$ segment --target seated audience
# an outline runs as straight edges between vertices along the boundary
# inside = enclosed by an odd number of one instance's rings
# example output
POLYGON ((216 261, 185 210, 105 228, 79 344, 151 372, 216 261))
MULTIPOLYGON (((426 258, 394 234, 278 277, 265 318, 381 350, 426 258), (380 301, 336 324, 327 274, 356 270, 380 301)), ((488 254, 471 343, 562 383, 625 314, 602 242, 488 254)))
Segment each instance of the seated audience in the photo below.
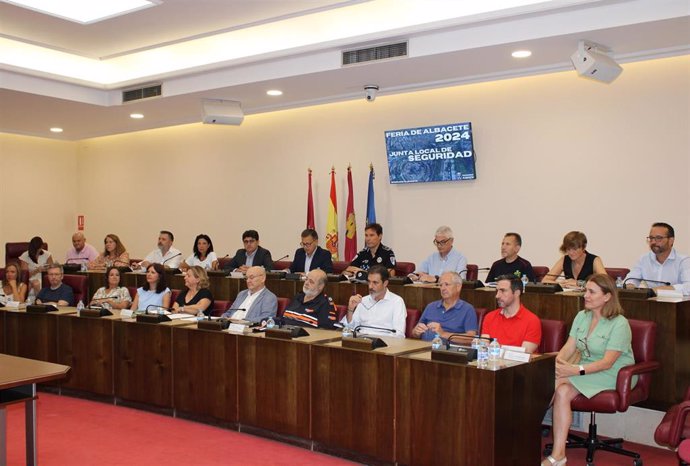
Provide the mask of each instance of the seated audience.
POLYGON ((525 274, 531 283, 536 281, 534 272, 531 263, 518 255, 522 244, 522 238, 518 233, 510 232, 505 234, 501 244, 501 254, 502 258, 493 263, 487 276, 487 282, 494 282, 498 276, 507 275, 513 275, 520 278, 525 274))
POLYGON ((590 277, 586 284, 584 300, 586 308, 577 314, 573 322, 568 339, 557 355, 556 364, 556 386, 553 404, 553 451, 541 464, 547 466, 565 464, 567 436, 572 420, 571 401, 580 394, 590 398, 602 391, 616 388, 617 375, 621 368, 635 363, 631 345, 632 335, 630 326, 619 303, 615 282, 606 274, 597 274, 590 277))
POLYGON ((23 253, 19 256, 21 271, 27 270, 29 273, 29 281, 30 295, 36 296, 42 286, 42 272, 46 270, 48 265, 53 264, 53 259, 49 252, 41 248, 44 243, 41 237, 36 236, 31 239, 29 245, 28 250, 23 253))
POLYGON ((477 317, 474 307, 460 298, 463 281, 458 272, 444 272, 439 279, 441 300, 432 302, 427 305, 418 323, 412 331, 412 337, 431 342, 437 333, 445 340, 452 334, 461 333, 469 335, 475 335, 477 331, 477 317))
POLYGON ((467 260, 463 254, 453 247, 454 240, 453 231, 447 226, 441 226, 436 231, 433 243, 436 247, 437 251, 428 256, 421 264, 417 271, 409 276, 412 280, 430 283, 436 283, 444 272, 450 271, 458 273, 464 280, 467 270, 467 260))
POLYGON ((213 309, 214 300, 209 288, 209 280, 205 269, 201 266, 197 265, 193 265, 186 270, 184 278, 185 287, 178 296, 173 306, 175 312, 197 315, 201 312, 205 315, 210 315, 213 309))
POLYGON ((667 223, 657 222, 652 225, 647 240, 649 244, 650 251, 642 256, 626 277, 626 287, 640 286, 641 280, 649 281, 646 283, 656 290, 673 289, 680 291, 686 296, 690 295, 690 257, 679 253, 674 249, 675 232, 673 227, 667 223), (663 284, 670 283, 670 285, 663 284))
POLYGON ((277 313, 277 296, 265 287, 266 277, 266 272, 264 268, 259 266, 253 266, 246 271, 246 277, 247 289, 241 291, 231 306, 231 309, 225 312, 222 317, 252 322, 260 322, 271 317, 275 317, 277 313))
POLYGON ((525 348, 526 352, 533 353, 541 343, 541 321, 537 316, 522 305, 520 299, 522 291, 522 285, 521 280, 513 275, 506 275, 497 277, 496 298, 499 308, 487 314, 484 318, 481 331, 482 337, 496 338, 501 345, 507 345, 525 348))
POLYGON ((310 327, 317 327, 329 329, 333 329, 336 321, 336 316, 335 307, 331 299, 324 293, 324 289, 327 282, 327 276, 325 271, 318 269, 310 271, 307 275, 303 286, 303 290, 294 297, 284 312, 283 316, 286 324, 310 327))
POLYGON ((199 234, 195 239, 193 249, 193 253, 183 261, 180 263, 180 270, 185 271, 190 267, 195 266, 200 266, 206 270, 218 270, 219 263, 218 258, 213 248, 213 244, 209 236, 205 234, 199 234))
POLYGON ((368 280, 369 295, 363 297, 358 294, 351 296, 348 304, 347 313, 341 320, 342 325, 348 325, 354 329, 360 326, 378 327, 384 329, 389 329, 392 331, 379 330, 371 328, 362 328, 361 334, 369 334, 405 338, 405 334, 407 311, 405 304, 402 298, 387 289, 389 276, 388 269, 383 265, 373 265, 368 271, 368 280))
POLYGON ((72 247, 67 251, 66 255, 65 264, 73 263, 78 264, 87 264, 91 261, 95 260, 98 255, 98 253, 94 247, 86 242, 86 238, 82 232, 77 232, 72 235, 72 247))
POLYGON ((107 285, 98 289, 91 300, 90 306, 107 304, 114 309, 122 309, 129 308, 132 303, 132 299, 128 289, 121 285, 121 274, 119 270, 116 266, 109 266, 105 272, 107 285))
POLYGON ((301 234, 301 239, 300 248, 295 251, 293 263, 287 271, 295 273, 305 274, 311 270, 320 269, 327 273, 332 273, 333 267, 331 253, 318 245, 318 233, 313 229, 305 229, 301 234))
POLYGON ((586 251, 587 239, 584 233, 577 231, 571 231, 564 236, 560 250, 564 255, 557 261, 546 276, 542 279, 542 283, 554 283, 558 282, 570 287, 574 287, 579 286, 578 282, 583 282, 591 275, 595 273, 605 273, 605 269, 601 258, 586 251), (562 281, 557 281, 561 274, 566 278, 562 281))
POLYGON ((171 304, 171 292, 167 285, 166 280, 165 267, 159 263, 153 263, 148 265, 146 272, 146 285, 137 289, 137 293, 132 303, 131 310, 136 311, 146 311, 150 305, 157 310, 161 308, 169 309, 171 304))
POLYGON ((58 306, 74 306, 74 296, 72 288, 62 282, 63 276, 63 270, 61 266, 56 264, 48 265, 47 274, 49 285, 40 290, 36 298, 36 304, 50 304, 58 306))
POLYGON ((104 251, 97 256, 93 261, 89 262, 88 267, 89 270, 104 270, 112 266, 117 267, 130 267, 130 259, 129 254, 117 235, 113 234, 107 234, 104 239, 104 251))
POLYGON ((3 305, 10 301, 14 301, 22 303, 26 300, 27 292, 27 285, 21 281, 21 272, 19 264, 11 260, 5 267, 5 274, 2 280, 2 286, 0 289, 0 304, 3 305))
POLYGON ((259 235, 256 230, 247 230, 242 235, 242 239, 244 248, 237 250, 235 256, 224 266, 224 270, 229 271, 238 271, 244 273, 252 266, 261 266, 267 271, 272 269, 273 262, 270 251, 260 246, 259 235))
POLYGON ((182 261, 182 253, 177 249, 173 247, 174 237, 172 232, 165 230, 161 230, 159 233, 157 248, 152 251, 146 256, 145 260, 140 263, 138 267, 146 268, 153 263, 157 263, 162 265, 166 268, 177 269, 182 261))
POLYGON ((375 265, 379 265, 383 266, 388 270, 389 276, 395 276, 394 270, 396 262, 395 255, 392 249, 386 246, 381 243, 383 232, 382 226, 376 223, 372 223, 365 227, 365 248, 359 252, 345 271, 346 274, 352 275, 359 271, 366 271, 371 267, 375 265))

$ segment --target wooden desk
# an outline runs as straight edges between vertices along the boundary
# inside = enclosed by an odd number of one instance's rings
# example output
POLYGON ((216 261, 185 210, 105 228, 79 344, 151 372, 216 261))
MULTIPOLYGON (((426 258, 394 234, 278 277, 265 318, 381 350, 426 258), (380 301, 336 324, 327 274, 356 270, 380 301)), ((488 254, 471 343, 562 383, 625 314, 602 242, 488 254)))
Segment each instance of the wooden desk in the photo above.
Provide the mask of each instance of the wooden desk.
POLYGON ((381 337, 390 346, 370 351, 343 348, 340 341, 312 347, 311 369, 312 379, 312 435, 315 450, 347 457, 359 462, 374 463, 393 463, 395 459, 395 357, 408 353, 429 350, 430 342, 381 337))
POLYGON ((156 324, 140 323, 130 319, 114 321, 114 340, 115 394, 116 398, 136 403, 142 403, 165 409, 173 409, 172 383, 172 329, 176 326, 194 325, 192 321, 182 321, 178 320, 156 324))
POLYGON ((243 431, 247 426, 259 429, 256 433, 273 437, 288 436, 294 441, 298 439, 310 439, 312 434, 310 422, 311 410, 310 357, 315 344, 340 340, 340 332, 318 329, 305 329, 310 335, 289 340, 268 338, 262 333, 248 333, 238 338, 238 388, 239 419, 243 431))
POLYGON ((541 459, 541 439, 538 434, 542 420, 554 391, 555 355, 541 356, 529 363, 523 364, 501 361, 509 366, 495 371, 479 369, 475 366, 437 362, 430 359, 430 351, 398 357, 396 376, 396 460, 401 465, 453 464, 460 466, 500 466, 537 464, 541 459))
POLYGON ((5 327, 5 350, 7 354, 43 361, 57 363, 57 324, 59 316, 76 313, 76 309, 67 307, 55 312, 40 314, 27 313, 25 309, 16 310, 4 309, 5 327))
POLYGON ((36 384, 55 380, 65 377, 70 368, 66 366, 6 355, 0 353, 0 464, 6 465, 6 414, 5 407, 10 404, 21 402, 25 404, 26 465, 35 466, 37 461, 36 432, 36 384))

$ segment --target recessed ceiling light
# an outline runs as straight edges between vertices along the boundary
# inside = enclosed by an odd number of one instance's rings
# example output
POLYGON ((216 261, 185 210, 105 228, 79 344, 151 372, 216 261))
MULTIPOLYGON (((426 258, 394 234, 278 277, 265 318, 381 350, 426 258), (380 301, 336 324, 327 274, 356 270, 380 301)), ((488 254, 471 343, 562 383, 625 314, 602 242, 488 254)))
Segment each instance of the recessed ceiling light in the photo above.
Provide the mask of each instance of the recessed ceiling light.
POLYGON ((268 90, 267 93, 267 95, 272 96, 280 96, 284 93, 282 91, 278 90, 268 90))
POLYGON ((4 0, 5 2, 60 18, 84 24, 94 23, 109 18, 129 13, 141 9, 150 7, 158 4, 157 0, 119 0, 114 2, 87 0, 63 0, 59 1, 49 0, 4 0))
POLYGON ((525 58, 531 56, 532 52, 528 50, 518 50, 511 53, 512 57, 517 58, 525 58))
POLYGON ((54 133, 62 133, 63 131, 63 129, 58 127, 54 127, 50 128, 50 131, 54 133))
POLYGON ((132 113, 131 115, 130 113, 130 118, 135 119, 143 119, 144 117, 144 115, 140 113, 132 113))

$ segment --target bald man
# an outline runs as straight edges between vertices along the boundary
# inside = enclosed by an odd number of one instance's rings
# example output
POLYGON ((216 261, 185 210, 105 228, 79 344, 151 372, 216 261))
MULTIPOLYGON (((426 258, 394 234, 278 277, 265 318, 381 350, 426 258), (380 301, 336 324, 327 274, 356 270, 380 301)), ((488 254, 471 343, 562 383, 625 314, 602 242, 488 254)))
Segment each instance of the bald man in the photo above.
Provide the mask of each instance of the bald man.
POLYGON ((324 289, 327 282, 327 275, 322 269, 314 269, 308 273, 302 291, 295 296, 284 312, 285 323, 287 324, 307 327, 333 329, 336 321, 336 314, 335 307, 331 299, 324 293, 324 289))
POLYGON ((230 310, 223 314, 223 317, 252 322, 260 322, 271 317, 275 317, 277 313, 277 296, 265 287, 266 275, 265 268, 258 266, 254 266, 247 269, 246 274, 247 289, 241 291, 233 303, 230 310))
POLYGON ((96 259, 98 257, 98 253, 92 245, 86 243, 86 238, 82 232, 77 232, 72 235, 72 243, 73 247, 69 249, 66 255, 65 264, 71 263, 80 264, 85 264, 96 259))

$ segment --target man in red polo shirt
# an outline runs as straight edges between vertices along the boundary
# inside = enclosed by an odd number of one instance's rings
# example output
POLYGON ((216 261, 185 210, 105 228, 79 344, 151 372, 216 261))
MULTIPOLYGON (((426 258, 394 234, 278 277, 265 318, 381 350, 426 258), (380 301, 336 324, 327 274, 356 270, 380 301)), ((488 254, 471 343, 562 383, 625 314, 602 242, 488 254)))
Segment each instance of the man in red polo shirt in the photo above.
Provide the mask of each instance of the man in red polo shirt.
POLYGON ((523 346, 529 354, 536 350, 541 340, 541 323, 539 318, 521 304, 520 299, 523 286, 519 278, 511 275, 497 276, 497 288, 496 297, 499 308, 487 314, 483 321, 481 332, 483 337, 497 338, 500 345, 523 346))

